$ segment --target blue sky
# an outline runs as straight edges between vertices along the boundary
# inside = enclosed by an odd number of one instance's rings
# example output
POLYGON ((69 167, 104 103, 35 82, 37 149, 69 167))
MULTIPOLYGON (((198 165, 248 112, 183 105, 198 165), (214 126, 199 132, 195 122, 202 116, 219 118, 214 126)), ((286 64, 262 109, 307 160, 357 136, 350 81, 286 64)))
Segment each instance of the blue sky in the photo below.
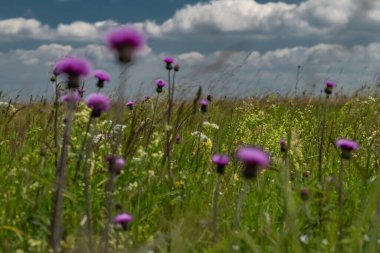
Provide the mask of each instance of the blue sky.
MULTIPOLYGON (((243 96, 271 92, 288 92, 294 85, 296 67, 302 65, 300 87, 311 92, 319 92, 319 85, 327 78, 336 80, 342 89, 348 92, 365 84, 375 84, 375 78, 380 72, 380 59, 377 55, 380 50, 380 1, 364 0, 290 0, 286 1, 244 0, 52 0, 13 0, 0 8, 0 89, 11 96, 19 91, 25 96, 47 94, 51 91, 48 74, 56 60, 65 55, 77 55, 87 57, 93 62, 94 68, 102 68, 117 76, 118 69, 110 52, 104 47, 103 38, 105 32, 111 27, 128 24, 142 29, 149 36, 149 44, 136 60, 130 72, 131 83, 128 96, 138 96, 153 92, 152 81, 163 74, 161 58, 166 55, 173 55, 182 66, 178 94, 189 94, 199 86, 203 86, 205 91, 217 95, 243 96)), ((111 93, 116 84, 111 84, 106 91, 111 93)))

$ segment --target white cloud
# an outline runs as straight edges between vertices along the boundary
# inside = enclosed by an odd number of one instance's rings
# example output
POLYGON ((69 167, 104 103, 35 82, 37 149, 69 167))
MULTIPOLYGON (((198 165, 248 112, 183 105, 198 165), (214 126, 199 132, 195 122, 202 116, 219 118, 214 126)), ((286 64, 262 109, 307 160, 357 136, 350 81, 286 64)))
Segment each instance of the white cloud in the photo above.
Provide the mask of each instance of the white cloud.
POLYGON ((20 39, 31 39, 29 38, 38 39, 46 39, 50 37, 50 32, 51 32, 50 28, 46 25, 44 25, 39 21, 35 19, 14 18, 12 19, 0 20, 0 35, 3 39, 7 40, 11 40, 16 37, 20 39))
MULTIPOLYGON (((191 40, 202 41, 220 33, 227 37, 239 32, 243 36, 248 37, 251 41, 264 40, 274 43, 278 40, 296 40, 302 44, 304 40, 311 40, 317 43, 325 40, 330 43, 334 40, 347 41, 355 40, 356 42, 380 39, 378 34, 372 32, 380 26, 380 3, 376 1, 338 0, 307 0, 298 5, 279 2, 271 2, 264 4, 260 4, 253 0, 213 0, 209 2, 188 5, 179 10, 170 18, 161 24, 149 20, 132 24, 145 30, 150 38, 166 39, 176 37, 180 40, 180 36, 186 34, 192 34, 191 40)), ((99 42, 107 29, 119 24, 112 20, 107 20, 93 23, 78 21, 68 24, 60 24, 56 27, 51 27, 43 24, 39 21, 34 19, 14 18, 15 19, 0 20, 0 35, 9 39, 25 39, 29 38, 38 40, 61 41, 78 41, 99 42)))
POLYGON ((205 56, 198 52, 193 51, 193 52, 184 53, 177 56, 177 57, 180 62, 184 62, 186 64, 193 64, 198 63, 204 60, 205 58, 205 56))
MULTIPOLYGON (((186 96, 192 96, 198 85, 203 86, 205 94, 210 93, 216 96, 226 95, 231 96, 247 96, 259 93, 274 92, 285 92, 290 90, 294 87, 296 67, 302 65, 300 89, 314 90, 313 84, 317 84, 316 92, 319 90, 324 80, 328 78, 338 81, 340 87, 347 91, 359 88, 366 82, 374 80, 374 76, 380 72, 380 43, 372 43, 366 46, 356 46, 349 48, 336 44, 319 44, 312 47, 299 47, 279 49, 262 53, 257 51, 249 52, 217 52, 206 55, 193 51, 177 55, 173 55, 181 66, 181 69, 177 76, 179 94, 186 96)), ((93 44, 84 47, 74 48, 68 45, 52 44, 45 44, 33 50, 11 50, 0 55, 0 76, 4 77, 2 81, 1 89, 7 91, 23 89, 24 96, 40 94, 51 86, 49 82, 49 72, 58 58, 67 55, 78 55, 88 57, 93 63, 95 68, 105 69, 111 73, 114 81, 106 91, 110 92, 116 86, 119 69, 112 54, 104 46, 93 44)), ((128 70, 128 96, 139 94, 139 96, 150 95, 154 92, 154 79, 167 77, 162 60, 162 55, 151 52, 143 57, 137 58, 134 65, 128 70)), ((88 80, 88 86, 92 87, 93 80, 88 80)))

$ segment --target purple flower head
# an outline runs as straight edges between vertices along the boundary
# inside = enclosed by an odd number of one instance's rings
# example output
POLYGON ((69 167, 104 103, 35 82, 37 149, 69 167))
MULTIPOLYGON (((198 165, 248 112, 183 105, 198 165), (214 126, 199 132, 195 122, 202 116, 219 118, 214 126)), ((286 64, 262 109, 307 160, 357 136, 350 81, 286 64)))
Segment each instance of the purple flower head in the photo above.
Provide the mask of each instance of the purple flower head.
POLYGON ((229 157, 226 155, 218 154, 216 154, 212 156, 211 159, 217 166, 217 172, 220 174, 224 174, 224 170, 225 166, 229 163, 229 157))
POLYGON ((163 61, 167 64, 173 64, 174 62, 174 58, 172 57, 168 56, 163 59, 163 61))
POLYGON ((86 59, 79 57, 65 57, 59 60, 58 60, 55 66, 54 71, 57 75, 60 74, 65 74, 69 77, 68 78, 67 84, 68 88, 75 88, 79 87, 79 78, 88 75, 91 69, 90 64, 86 59))
POLYGON ((354 151, 358 150, 359 146, 357 142, 346 139, 340 139, 336 141, 336 145, 341 149, 342 153, 342 158, 346 159, 350 159, 352 151, 354 151))
POLYGON ((86 102, 87 106, 91 108, 93 111, 92 117, 99 117, 102 111, 103 112, 110 110, 111 106, 111 102, 109 98, 106 95, 98 93, 93 93, 86 98, 86 102))
POLYGON ((207 99, 202 99, 200 102, 201 106, 201 110, 203 113, 207 112, 208 103, 209 103, 207 99))
POLYGON ((130 61, 132 56, 135 51, 141 48, 145 45, 145 37, 142 32, 135 28, 130 26, 120 26, 109 31, 108 36, 107 34, 106 40, 108 47, 115 50, 119 53, 119 58, 120 62, 126 63, 130 61))
POLYGON ((330 80, 326 80, 325 82, 325 86, 330 88, 334 88, 338 85, 336 83, 330 80))
POLYGON ((94 73, 94 77, 98 79, 96 86, 100 89, 104 87, 104 83, 106 82, 110 82, 111 80, 111 76, 106 71, 100 70, 96 70, 94 73))
POLYGON ((177 136, 176 134, 175 139, 176 144, 180 144, 181 140, 181 138, 178 134, 177 136))
POLYGON ((115 166, 121 170, 122 169, 125 167, 125 160, 122 158, 117 158, 115 161, 115 166))
POLYGON ((325 89, 324 91, 326 94, 328 96, 332 94, 333 90, 336 86, 336 83, 330 80, 326 80, 325 83, 325 89))
POLYGON ((109 172, 111 173, 120 174, 122 170, 125 166, 125 161, 124 159, 120 157, 116 157, 113 155, 108 155, 106 158, 106 159, 110 166, 109 167, 109 172))
POLYGON ((158 79, 155 81, 157 88, 156 86, 156 91, 157 93, 161 93, 163 89, 163 86, 164 88, 167 84, 166 82, 160 79, 158 79))
POLYGON ((133 101, 129 101, 126 103, 126 107, 127 105, 129 109, 132 110, 133 110, 133 108, 135 104, 135 102, 133 101))
POLYGON ((260 167, 268 167, 270 164, 269 157, 267 153, 259 149, 252 147, 243 147, 245 148, 240 148, 237 152, 237 158, 244 163, 245 167, 243 174, 247 179, 256 178, 257 174, 257 169, 260 167))
POLYGON ((285 139, 283 138, 281 138, 279 144, 280 142, 280 148, 281 152, 287 152, 288 148, 288 146, 285 139))
POLYGON ((169 56, 165 57, 163 60, 166 64, 166 69, 168 70, 172 70, 173 68, 172 64, 174 63, 174 58, 173 58, 169 56))
POLYGON ((152 98, 149 96, 144 96, 144 101, 146 102, 150 100, 152 98))
POLYGON ((106 82, 110 82, 111 81, 111 77, 108 72, 107 72, 103 70, 98 70, 94 71, 94 77, 98 79, 100 81, 106 82))
POLYGON ((65 94, 61 97, 61 101, 65 102, 66 103, 77 103, 79 102, 81 98, 79 94, 77 93, 79 92, 70 92, 65 94))
POLYGON ((207 106, 209 102, 208 101, 207 99, 202 99, 200 102, 201 105, 207 106))
POLYGON ((76 76, 86 76, 89 74, 90 70, 91 69, 90 64, 86 59, 79 57, 64 57, 57 61, 56 65, 55 66, 54 73, 58 74, 64 74, 76 76))
POLYGON ((157 79, 155 82, 157 87, 161 87, 161 88, 166 86, 168 84, 166 82, 160 79, 157 79))
POLYGON ((114 219, 114 223, 121 225, 124 230, 127 230, 129 223, 133 220, 133 216, 129 214, 125 213, 119 213, 114 219))

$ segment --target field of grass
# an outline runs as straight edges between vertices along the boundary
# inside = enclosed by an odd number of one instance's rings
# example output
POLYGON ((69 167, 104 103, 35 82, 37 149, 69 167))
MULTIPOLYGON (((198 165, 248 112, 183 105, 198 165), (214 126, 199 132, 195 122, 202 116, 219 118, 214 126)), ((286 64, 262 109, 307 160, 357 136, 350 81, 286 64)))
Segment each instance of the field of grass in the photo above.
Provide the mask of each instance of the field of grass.
MULTIPOLYGON (((109 252, 185 252, 379 252, 380 246, 378 200, 380 196, 379 161, 379 119, 380 99, 371 97, 343 99, 329 98, 323 149, 322 184, 318 181, 318 158, 325 99, 289 98, 285 99, 270 97, 239 100, 218 100, 209 103, 208 112, 202 113, 198 102, 175 102, 171 126, 166 123, 167 99, 165 94, 161 94, 153 124, 155 96, 148 101, 138 101, 133 110, 124 108, 121 144, 118 152, 126 161, 126 165, 116 178, 113 192, 112 217, 123 210, 134 217, 126 232, 112 223, 110 231, 109 252), (256 179, 246 180, 240 175, 243 165, 236 158, 236 150, 243 145, 253 145, 269 152, 271 163, 270 168, 262 169, 256 179), (360 148, 349 161, 341 160, 335 141, 343 137, 358 141, 360 148), (220 177, 211 159, 213 153, 229 154, 231 160, 220 177), (165 155, 167 129, 172 136, 171 161, 172 180, 168 179, 165 155), (339 168, 343 168, 343 215, 338 212, 339 168), (287 153, 281 152, 279 141, 283 137, 290 147, 287 153), (339 239, 339 218, 343 220, 343 236, 339 239), (218 179, 220 189, 214 193, 218 179), (174 141, 177 134, 181 140, 174 141)), ((0 107, 0 252, 49 252, 50 223, 56 179, 56 152, 54 130, 54 106, 48 103, 4 104, 0 107)), ((91 110, 81 101, 77 108, 69 147, 66 188, 64 192, 61 247, 64 252, 87 252, 86 206, 82 167, 78 179, 74 181, 76 164, 91 110)), ((113 123, 115 109, 99 117, 93 127, 94 140, 88 161, 89 169, 94 251, 100 250, 99 244, 106 219, 106 190, 109 174, 106 158, 110 153, 116 127, 113 123)), ((60 103, 58 110, 58 144, 61 145, 67 107, 60 103)))

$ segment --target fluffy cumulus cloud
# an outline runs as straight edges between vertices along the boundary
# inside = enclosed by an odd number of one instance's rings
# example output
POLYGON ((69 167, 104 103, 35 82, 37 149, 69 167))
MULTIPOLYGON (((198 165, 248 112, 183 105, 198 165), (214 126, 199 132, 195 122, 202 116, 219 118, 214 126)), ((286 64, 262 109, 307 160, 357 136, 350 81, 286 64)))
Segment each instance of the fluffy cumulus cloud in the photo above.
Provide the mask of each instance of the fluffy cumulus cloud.
MULTIPOLYGON (((210 2, 188 5, 178 11, 170 18, 161 24, 149 20, 132 24, 143 29, 151 38, 162 39, 172 38, 176 36, 192 35, 192 40, 208 40, 212 37, 220 34, 231 39, 234 35, 239 41, 243 38, 252 41, 263 41, 271 43, 297 40, 298 43, 311 43, 316 41, 350 43, 369 41, 380 37, 374 32, 380 25, 380 5, 379 1, 364 0, 360 1, 354 0, 308 0, 298 4, 289 4, 281 2, 270 2, 262 5, 253 0, 211 0, 210 2)), ((109 20, 92 23, 78 21, 68 24, 60 24, 55 27, 48 26, 35 19, 13 18, 15 19, 0 20, 0 35, 9 39, 24 39, 28 38, 42 40, 95 41, 102 37, 105 30, 119 23, 109 20)))
MULTIPOLYGON (((232 96, 237 97, 255 94, 267 94, 272 92, 287 93, 294 88, 297 65, 301 65, 301 72, 299 86, 300 92, 304 90, 313 94, 318 94, 325 79, 330 78, 337 81, 345 93, 359 88, 365 84, 375 86, 375 75, 380 69, 380 57, 378 53, 380 49, 380 43, 373 43, 366 46, 354 46, 349 48, 336 44, 319 44, 312 47, 299 47, 279 49, 262 53, 255 51, 220 51, 204 55, 198 52, 191 52, 173 55, 181 66, 181 71, 177 76, 179 96, 190 97, 194 94, 198 87, 202 86, 205 93, 209 93, 215 96, 232 96)), ((49 95, 52 88, 49 82, 49 76, 55 61, 60 57, 73 54, 88 57, 93 63, 94 68, 100 68, 109 71, 113 77, 113 82, 107 87, 107 92, 112 93, 117 84, 117 79, 119 68, 109 50, 100 45, 93 44, 78 48, 67 45, 53 44, 45 44, 34 50, 13 50, 1 55, 0 67, 3 78, 0 86, 6 91, 14 94, 22 89, 24 94, 49 95)), ((163 54, 150 53, 138 58, 129 70, 129 87, 127 97, 140 98, 154 93, 154 79, 159 78, 165 78, 166 74, 162 60, 163 54)), ((85 82, 89 90, 94 89, 94 80, 90 78, 85 82)))

